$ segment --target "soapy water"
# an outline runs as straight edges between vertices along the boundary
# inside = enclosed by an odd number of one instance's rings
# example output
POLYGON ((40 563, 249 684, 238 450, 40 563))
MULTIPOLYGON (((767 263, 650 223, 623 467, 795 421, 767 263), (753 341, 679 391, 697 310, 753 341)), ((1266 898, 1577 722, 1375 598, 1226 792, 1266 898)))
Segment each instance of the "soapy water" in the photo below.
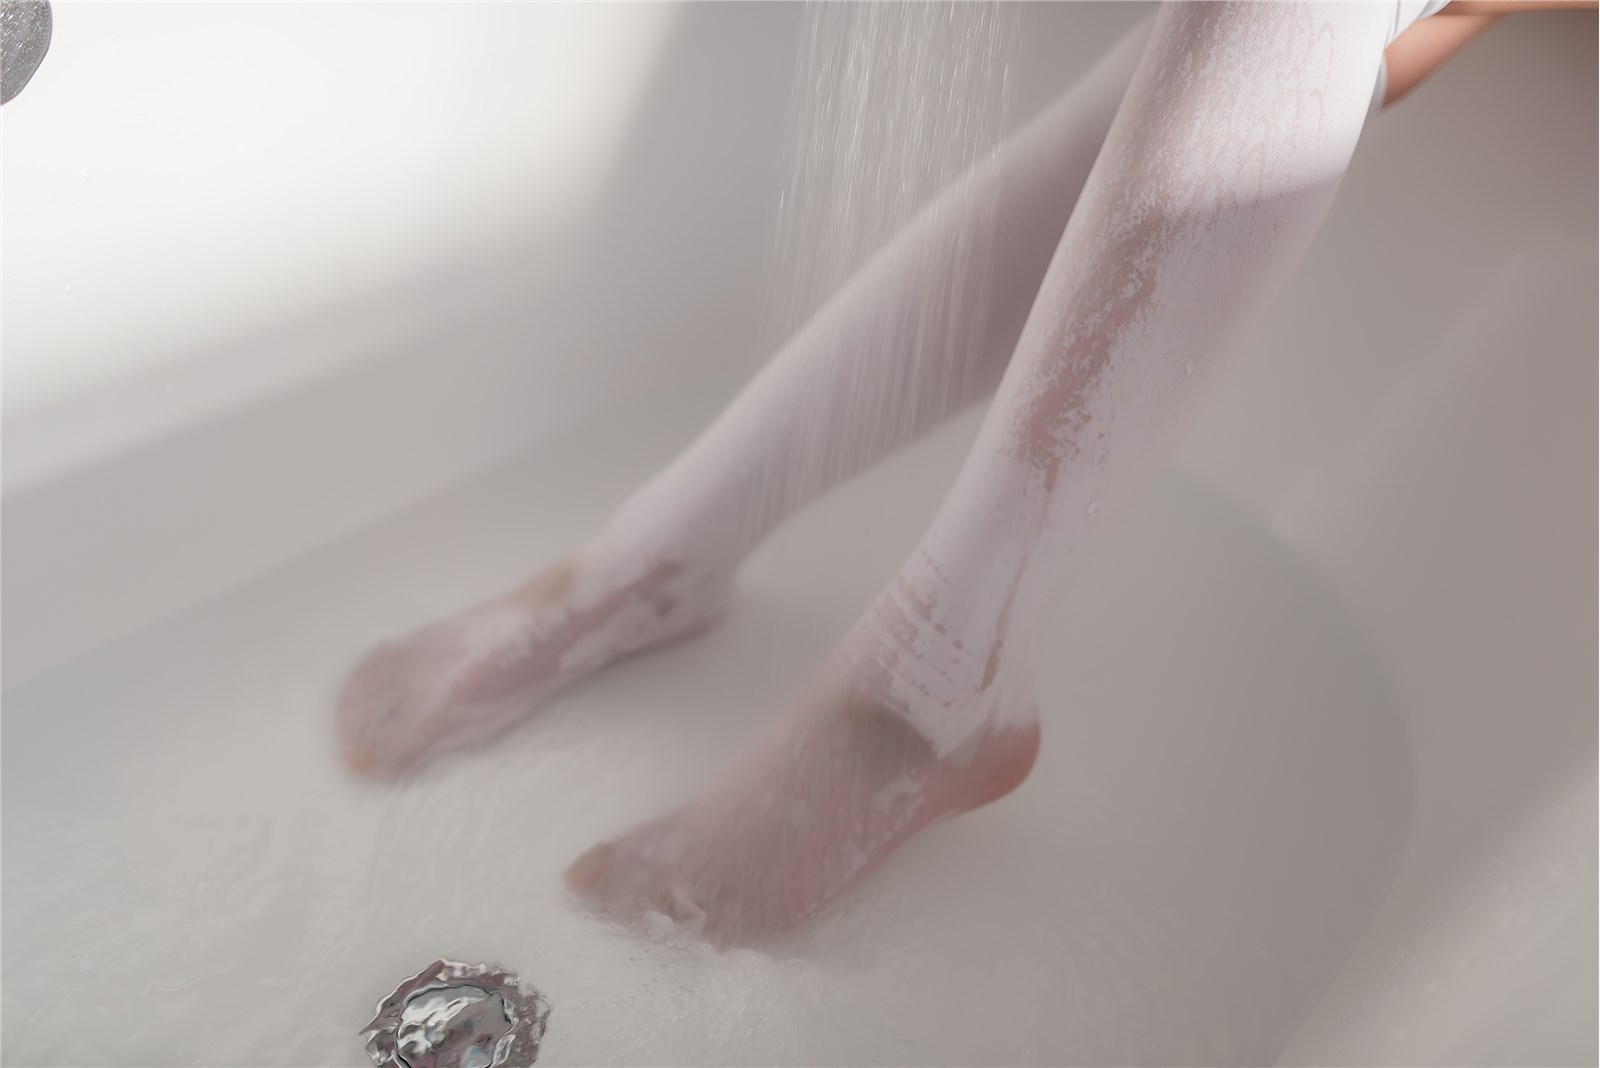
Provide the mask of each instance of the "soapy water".
MULTIPOLYGON (((1033 779, 1006 801, 928 831, 820 919, 778 945, 718 952, 663 923, 626 931, 579 909, 562 887, 562 868, 591 844, 674 806, 723 768, 767 724, 775 698, 805 676, 849 615, 866 571, 890 568, 965 440, 956 432, 802 516, 756 561, 738 622, 692 645, 619 665, 495 747, 449 760, 398 787, 351 782, 336 762, 327 725, 326 688, 396 602, 382 557, 399 552, 444 567, 450 554, 423 515, 382 525, 6 694, 4 1060, 32 1064, 363 1064, 360 1029, 376 1000, 433 955, 505 962, 555 1004, 540 1064, 1269 1062, 1338 966, 1386 886, 1405 829, 1405 743, 1373 654, 1313 577, 1258 528, 1203 492, 1171 483, 1127 527, 1070 605, 1040 689, 1049 741, 1033 779), (906 519, 849 540, 852 561, 825 576, 804 562, 843 551, 847 520, 889 499, 906 519)), ((431 506, 497 535, 483 543, 496 568, 514 569, 538 524, 514 503, 560 479, 524 462, 431 506)), ((603 484, 572 507, 592 516, 617 487, 603 484)))
MULTIPOLYGON (((561 870, 587 847, 689 798, 750 742, 859 609, 862 556, 887 575, 948 478, 907 479, 917 464, 952 471, 967 428, 841 492, 792 524, 752 563, 751 585, 768 593, 698 644, 618 666, 561 699, 529 729, 392 787, 352 783, 338 767, 326 723, 331 686, 373 636, 394 630, 393 576, 371 562, 406 523, 369 531, 7 694, 5 1052, 8 1063, 360 1064, 359 1029, 376 999, 433 956, 505 962, 555 1002, 543 1063, 985 1063, 1270 1061, 1344 955, 1392 868, 1402 749, 1374 659, 1327 597, 1280 548, 1199 493, 1169 488, 1079 592, 1066 624, 1077 629, 1042 688, 1045 708, 1067 709, 1032 781, 1006 802, 931 831, 822 917, 777 945, 718 952, 661 916, 628 931, 581 910, 563 889, 561 870), (1238 591, 1254 589, 1279 600, 1251 610, 1238 591), (1223 739, 1249 735, 1258 748, 1235 753, 1223 739), (1130 797, 1123 768, 1150 779, 1130 797), (1350 778, 1369 784, 1352 812, 1350 778), (1269 857, 1277 878, 1253 879, 1269 857)), ((791 186, 783 205, 778 320, 794 328, 897 228, 995 145, 1003 124, 1015 14, 999 4, 811 4, 801 39, 791 186)), ((989 215, 973 212, 923 302, 882 318, 877 330, 913 332, 929 365, 963 358, 985 298, 989 215)), ((512 574, 569 548, 548 518, 515 520, 506 510, 574 482, 517 470, 442 502, 512 574)), ((405 559, 421 573, 453 574, 455 549, 422 540, 405 559)), ((600 482, 564 505, 597 519, 625 487, 600 482)), ((581 455, 578 439, 548 451, 581 455)))

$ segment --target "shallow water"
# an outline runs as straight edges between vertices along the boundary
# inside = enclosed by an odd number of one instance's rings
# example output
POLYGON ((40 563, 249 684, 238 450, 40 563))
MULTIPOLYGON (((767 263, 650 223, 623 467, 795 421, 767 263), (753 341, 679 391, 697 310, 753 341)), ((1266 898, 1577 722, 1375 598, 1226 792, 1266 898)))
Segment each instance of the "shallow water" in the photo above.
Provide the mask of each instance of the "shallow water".
POLYGON ((752 560, 728 623, 704 638, 626 662, 575 688, 493 750, 454 758, 396 787, 350 781, 336 761, 329 713, 337 680, 368 643, 519 578, 571 542, 701 419, 708 397, 612 418, 632 435, 603 449, 581 434, 519 459, 7 693, 4 726, 4 1059, 11 1064, 361 1064, 358 1029, 393 983, 440 955, 501 961, 538 983, 555 1005, 540 1063, 868 1063, 1271 1062, 1346 957, 1392 876, 1411 811, 1407 743, 1374 654, 1309 571, 1257 525, 1198 484, 1172 475, 1150 496, 1077 589, 1054 634, 1055 657, 1040 680, 1046 749, 1032 778, 1010 799, 927 832, 831 912, 780 946, 718 954, 699 944, 624 933, 582 915, 564 895, 559 873, 583 848, 683 799, 752 740, 894 568, 933 507, 974 427, 967 419, 805 511, 752 560))

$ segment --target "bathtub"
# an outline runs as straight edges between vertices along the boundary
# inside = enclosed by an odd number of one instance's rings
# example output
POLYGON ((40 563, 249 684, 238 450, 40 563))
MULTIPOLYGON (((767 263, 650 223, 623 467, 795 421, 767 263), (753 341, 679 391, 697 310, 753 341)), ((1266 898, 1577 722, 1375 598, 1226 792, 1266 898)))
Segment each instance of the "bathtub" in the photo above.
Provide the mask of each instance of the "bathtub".
MULTIPOLYGON (((435 956, 502 961, 532 977, 555 1003, 542 1063, 674 1063, 1592 1063, 1596 1062, 1596 65, 1592 14, 1506 19, 1397 110, 1370 124, 1338 205, 1303 269, 1246 337, 1208 417, 1064 605, 1039 688, 1046 744, 1036 772, 1014 796, 927 832, 828 913, 774 949, 727 951, 611 928, 573 908, 559 874, 577 852, 682 800, 752 740, 889 575, 934 509, 977 425, 967 415, 797 515, 748 564, 728 624, 690 642, 629 660, 571 689, 503 742, 392 786, 352 781, 337 763, 329 715, 332 691, 366 646, 519 579, 583 535, 722 404, 774 343, 766 299, 800 9, 790 5, 58 5, 53 53, 5 114, 4 363, 3 1059, 6 1064, 356 1064, 372 1003, 435 956)), ((1140 14, 1135 4, 1026 5, 1013 74, 1016 116, 1041 106, 1140 14)))

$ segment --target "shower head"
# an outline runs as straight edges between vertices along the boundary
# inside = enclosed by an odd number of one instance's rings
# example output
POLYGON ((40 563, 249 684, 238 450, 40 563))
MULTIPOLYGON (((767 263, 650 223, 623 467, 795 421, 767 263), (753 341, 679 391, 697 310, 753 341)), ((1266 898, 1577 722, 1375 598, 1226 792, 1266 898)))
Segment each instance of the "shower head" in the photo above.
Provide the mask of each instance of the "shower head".
POLYGON ((52 25, 52 13, 47 0, 0 0, 0 105, 9 102, 23 89, 38 68, 50 44, 52 25))

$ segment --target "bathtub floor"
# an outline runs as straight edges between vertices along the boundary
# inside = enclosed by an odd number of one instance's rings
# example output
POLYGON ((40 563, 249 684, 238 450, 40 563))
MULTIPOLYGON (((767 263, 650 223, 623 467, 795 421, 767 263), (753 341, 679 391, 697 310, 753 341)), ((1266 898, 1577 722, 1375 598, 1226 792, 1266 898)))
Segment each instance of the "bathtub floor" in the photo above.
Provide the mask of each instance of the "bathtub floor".
POLYGON ((515 581, 574 541, 705 417, 710 397, 616 413, 604 433, 572 434, 4 695, 4 1061, 37 1064, 363 1064, 355 1031, 394 982, 439 955, 500 960, 534 978, 556 1005, 541 1063, 1271 1063, 1360 937, 1395 869, 1410 821, 1410 754, 1394 701, 1371 649, 1312 573, 1244 513, 1176 471, 1161 482, 1079 584, 1056 629, 1056 656, 1040 681, 1046 747, 1034 776, 1012 798, 926 833, 828 915, 773 952, 731 951, 630 936, 578 914, 564 897, 559 872, 586 845, 670 807, 728 764, 793 693, 894 568, 930 515, 976 424, 970 417, 802 513, 751 561, 730 620, 705 638, 629 661, 570 691, 491 751, 457 757, 398 787, 351 781, 336 763, 328 707, 341 675, 368 644, 515 581))

